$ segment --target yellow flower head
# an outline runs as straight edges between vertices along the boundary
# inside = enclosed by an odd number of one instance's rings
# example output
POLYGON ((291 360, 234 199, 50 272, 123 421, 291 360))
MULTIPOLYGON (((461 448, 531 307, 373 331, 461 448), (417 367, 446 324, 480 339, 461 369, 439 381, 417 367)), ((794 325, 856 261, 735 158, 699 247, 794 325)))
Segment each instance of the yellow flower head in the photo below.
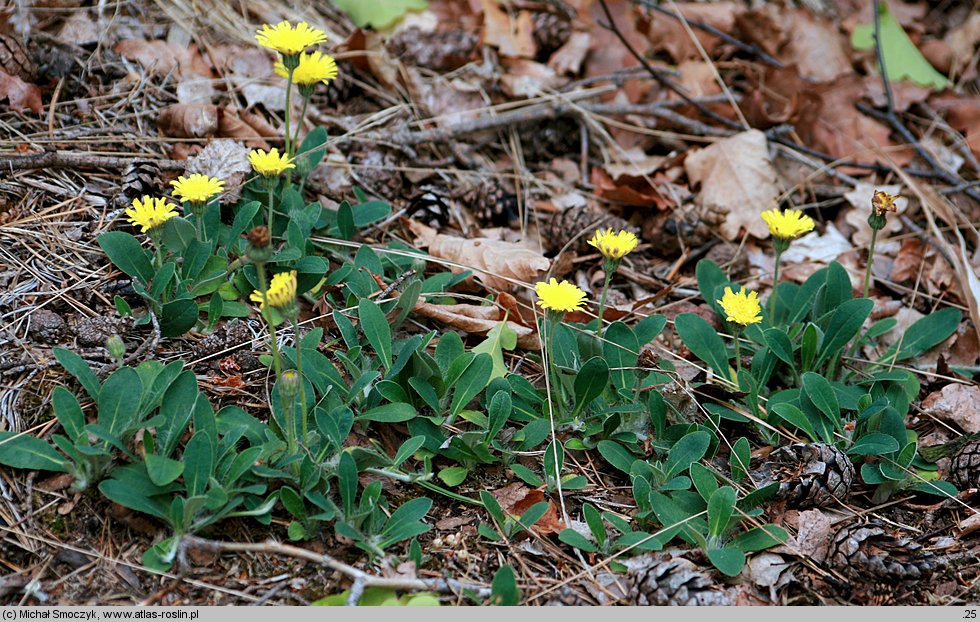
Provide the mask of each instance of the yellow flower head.
MULTIPOLYGON (((321 82, 325 84, 334 79, 338 74, 338 69, 334 58, 318 51, 300 54, 299 63, 293 74, 293 82, 302 86, 312 86, 321 82)), ((288 68, 280 61, 275 67, 276 73, 284 78, 288 77, 288 68)))
POLYGON ((778 240, 791 241, 813 230, 815 226, 814 221, 800 210, 788 209, 782 212, 775 208, 762 212, 761 216, 768 226, 772 236, 778 240))
MULTIPOLYGON (((267 301, 270 306, 277 309, 284 309, 294 304, 296 299, 297 282, 296 271, 276 273, 272 278, 267 291, 267 301)), ((262 295, 260 291, 256 290, 250 294, 250 298, 253 302, 258 303, 263 310, 262 295)))
POLYGON ((193 174, 186 178, 182 176, 170 183, 174 188, 173 193, 179 200, 192 203, 205 203, 215 196, 221 193, 224 189, 224 182, 219 179, 200 174, 193 174))
POLYGON ((139 225, 143 234, 157 228, 171 218, 177 216, 174 206, 167 203, 166 199, 145 196, 141 199, 134 199, 131 208, 124 211, 132 225, 139 225))
POLYGON ((588 243, 599 250, 604 257, 613 260, 620 260, 633 250, 635 249, 639 242, 638 238, 634 233, 623 230, 613 234, 612 228, 608 228, 604 231, 600 230, 595 233, 588 243))
POLYGON ((248 159, 253 169, 262 176, 269 177, 276 177, 288 169, 295 168, 294 159, 284 153, 280 155, 276 147, 267 152, 262 150, 253 150, 248 154, 248 159))
POLYGON ((558 282, 555 278, 551 278, 549 282, 538 282, 535 286, 535 290, 539 298, 538 303, 542 308, 562 312, 576 311, 583 308, 586 296, 585 292, 573 284, 567 281, 558 282))
POLYGON ((874 215, 879 216, 883 216, 888 212, 893 212, 897 211, 897 206, 895 202, 898 198, 898 196, 887 194, 889 193, 879 190, 875 190, 872 200, 872 207, 874 215))
POLYGON ((726 320, 745 326, 762 321, 761 308, 757 292, 749 292, 743 288, 737 293, 733 293, 730 287, 726 287, 722 299, 716 301, 722 308, 727 315, 726 320))
POLYGON ((298 23, 294 28, 289 21, 283 21, 274 26, 263 25, 262 29, 257 31, 256 38, 259 44, 264 47, 275 50, 285 56, 296 56, 311 46, 326 41, 326 34, 321 30, 312 28, 305 22, 298 23))

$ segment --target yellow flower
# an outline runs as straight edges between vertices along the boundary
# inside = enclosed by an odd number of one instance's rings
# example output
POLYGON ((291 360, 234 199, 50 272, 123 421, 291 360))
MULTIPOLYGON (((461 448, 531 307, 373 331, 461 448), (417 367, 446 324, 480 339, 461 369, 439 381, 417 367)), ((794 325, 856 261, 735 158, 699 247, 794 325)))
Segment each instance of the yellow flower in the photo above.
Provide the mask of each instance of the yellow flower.
POLYGON ((879 216, 883 216, 888 212, 893 212, 897 211, 897 206, 895 202, 899 197, 880 190, 875 190, 872 200, 872 207, 874 215, 879 216))
POLYGON ((131 224, 140 226, 143 234, 158 227, 171 218, 177 216, 174 206, 167 203, 165 198, 153 198, 145 195, 142 199, 134 199, 131 208, 124 211, 131 224))
POLYGON ((289 21, 283 21, 274 26, 265 25, 256 33, 256 39, 261 46, 277 51, 285 56, 294 56, 303 52, 309 47, 317 44, 326 41, 326 34, 321 30, 312 28, 305 22, 298 23, 294 28, 289 21))
POLYGON ((814 221, 800 210, 789 209, 781 212, 775 208, 762 212, 761 216, 768 226, 771 234, 775 239, 787 241, 793 240, 813 230, 815 226, 814 221))
POLYGON ((221 193, 224 189, 224 182, 219 179, 200 174, 193 174, 186 178, 182 176, 170 183, 174 188, 173 193, 179 200, 194 203, 205 203, 215 196, 221 193))
POLYGON ((573 284, 567 281, 558 282, 554 277, 548 283, 538 282, 535 286, 535 291, 540 299, 537 304, 546 309, 562 312, 568 312, 583 309, 586 296, 585 292, 573 284))
POLYGON ((294 159, 284 153, 280 155, 276 147, 267 152, 262 150, 253 150, 248 154, 248 159, 254 170, 261 175, 268 177, 274 177, 279 175, 286 170, 295 168, 294 159))
POLYGON ((737 293, 733 293, 730 287, 726 287, 722 299, 715 301, 721 305, 727 316, 725 320, 745 326, 762 321, 761 308, 757 292, 748 292, 743 288, 737 293))
MULTIPOLYGON (((318 51, 300 54, 299 63, 293 74, 293 82, 302 86, 311 86, 321 82, 325 84, 337 77, 338 69, 334 58, 318 51)), ((276 73, 284 78, 288 78, 288 68, 280 61, 275 67, 276 73)))
MULTIPOLYGON (((270 306, 277 309, 283 309, 289 307, 294 303, 296 298, 297 282, 296 271, 284 272, 273 275, 267 291, 267 301, 270 306)), ((259 305, 264 311, 264 305, 262 305, 262 295, 260 291, 256 290, 250 294, 250 299, 259 305)))
POLYGON ((604 231, 600 230, 595 233, 588 243, 599 250, 603 256, 609 259, 618 261, 635 249, 639 242, 637 236, 631 232, 622 230, 614 234, 612 230, 613 229, 609 228, 604 231))

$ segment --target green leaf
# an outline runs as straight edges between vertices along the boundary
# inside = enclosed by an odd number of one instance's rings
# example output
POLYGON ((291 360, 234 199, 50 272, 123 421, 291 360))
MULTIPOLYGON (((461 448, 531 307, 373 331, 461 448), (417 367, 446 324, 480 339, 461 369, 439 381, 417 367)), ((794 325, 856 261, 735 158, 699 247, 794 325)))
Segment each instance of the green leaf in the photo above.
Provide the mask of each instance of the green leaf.
POLYGON ((707 506, 708 522, 709 520, 708 532, 711 537, 720 538, 723 534, 734 511, 736 499, 736 490, 730 486, 724 486, 719 488, 710 496, 707 506))
POLYGON ((898 451, 900 447, 899 443, 896 439, 889 435, 878 432, 874 432, 863 436, 848 449, 847 453, 851 455, 880 455, 889 454, 898 451))
POLYGON ((727 351, 724 342, 717 332, 706 320, 692 313, 685 313, 677 316, 675 320, 675 327, 683 342, 694 355, 709 365, 720 378, 729 380, 729 363, 727 351))
POLYGON ((590 402, 602 394, 609 382, 609 369, 605 360, 599 356, 588 359, 579 371, 574 380, 575 408, 571 418, 577 417, 590 402))
POLYGON ((746 553, 759 551, 772 546, 785 543, 788 537, 787 532, 781 527, 771 524, 767 524, 762 526, 750 529, 734 538, 732 542, 733 546, 746 553))
POLYGON ((168 219, 163 225, 161 240, 166 249, 177 255, 182 254, 189 244, 196 239, 196 226, 180 216, 168 219))
POLYGON ((191 329, 197 323, 199 312, 198 305, 192 299, 182 299, 163 304, 160 322, 161 335, 170 338, 179 337, 191 329))
POLYGON ((512 411, 512 398, 509 392, 505 391, 498 391, 491 399, 488 409, 488 423, 485 444, 489 444, 494 439, 510 418, 512 411))
POLYGON ((633 330, 640 345, 645 345, 649 343, 659 335, 665 327, 667 319, 664 315, 651 315, 641 320, 634 325, 633 330))
POLYGON ((609 440, 603 440, 598 443, 597 448, 605 460, 611 465, 624 473, 629 474, 633 463, 636 459, 630 452, 617 442, 609 440))
POLYGON ((371 409, 357 416, 357 420, 364 421, 374 421, 386 423, 395 423, 407 421, 414 419, 417 415, 417 411, 411 404, 405 403, 389 403, 371 409))
POLYGON ((153 277, 154 272, 150 258, 149 253, 143 249, 135 237, 127 233, 119 231, 110 231, 99 236, 98 243, 114 265, 128 275, 139 279, 145 287, 153 277))
POLYGON ((77 379, 92 399, 97 399, 101 389, 101 383, 90 368, 87 362, 75 353, 69 350, 61 348, 55 348, 53 350, 55 357, 62 366, 77 379))
POLYGON ((0 463, 13 468, 62 472, 67 471, 67 461, 48 443, 26 433, 22 434, 14 432, 0 431, 0 463))
POLYGON ((686 435, 677 442, 671 449, 663 467, 666 479, 669 480, 687 470, 691 464, 701 459, 706 453, 711 441, 711 434, 703 430, 699 430, 686 435))
POLYGON ((463 482, 469 473, 468 468, 457 466, 455 467, 449 467, 441 469, 438 474, 439 479, 443 481, 447 486, 452 487, 457 486, 463 482))
POLYGON ((778 328, 769 328, 762 333, 767 346, 773 353, 778 358, 790 366, 794 365, 793 345, 785 332, 778 328))
POLYGON ((490 604, 501 606, 517 606, 520 602, 520 592, 517 587, 516 578, 514 571, 510 565, 502 565, 494 575, 491 587, 491 591, 490 604))
POLYGON ((139 412, 139 397, 142 392, 142 384, 138 374, 135 370, 129 367, 122 367, 111 374, 104 384, 97 400, 98 408, 97 423, 115 437, 122 439, 136 422, 139 412))
POLYGON ((465 369, 455 384, 455 390, 450 410, 450 415, 455 416, 489 384, 493 368, 492 358, 486 354, 478 354, 465 369))
POLYGON ((823 362, 829 359, 848 343, 858 332, 873 308, 873 301, 865 298, 861 298, 846 301, 836 308, 826 328, 823 344, 814 367, 819 367, 823 362))
POLYGON ((391 212, 391 206, 386 202, 379 200, 372 200, 370 201, 365 201, 357 205, 353 215, 354 219, 354 223, 356 227, 364 227, 373 223, 381 220, 389 216, 391 212))
POLYGON ((74 395, 62 387, 55 387, 52 399, 55 414, 69 438, 76 442, 83 438, 86 421, 82 409, 74 395))
POLYGON ((513 350, 517 344, 517 332, 504 322, 500 322, 488 332, 485 340, 470 350, 476 354, 485 353, 492 357, 493 365, 491 379, 502 377, 506 374, 507 369, 503 359, 503 350, 513 350))
POLYGON ((886 362, 899 361, 919 356, 931 348, 943 342, 956 331, 961 319, 961 314, 959 310, 952 308, 946 308, 923 317, 911 325, 900 340, 900 343, 891 347, 881 360, 886 362), (901 345, 896 357, 895 350, 901 345))
POLYGON ((213 472, 214 464, 214 456, 212 452, 212 441, 207 433, 202 431, 197 431, 188 442, 183 453, 183 462, 185 467, 184 478, 185 485, 189 496, 196 496, 203 495, 207 488, 209 480, 213 472))
MULTIPOLYGON (((894 81, 909 80, 920 86, 930 87, 934 90, 942 90, 948 83, 947 78, 936 70, 925 58, 911 40, 889 9, 888 4, 882 0, 879 6, 879 21, 881 48, 888 79, 894 81)), ((851 43, 856 49, 863 50, 875 49, 875 40, 874 23, 857 25, 852 32, 851 43)))
POLYGON ((735 480, 742 480, 747 474, 751 458, 751 451, 748 439, 741 437, 733 444, 731 456, 729 460, 731 472, 735 480))
POLYGON ((404 16, 408 10, 425 10, 428 5, 427 0, 334 0, 337 6, 346 13, 358 27, 362 28, 369 25, 378 30, 384 29, 392 25, 404 16))
POLYGON ((390 327, 386 317, 380 306, 370 299, 363 298, 359 301, 358 310, 358 316, 362 330, 369 343, 379 355, 386 370, 392 368, 392 340, 390 327))
POLYGON ((719 298, 718 291, 721 287, 729 282, 728 277, 715 262, 709 259, 700 259, 696 266, 695 272, 699 290, 703 299, 724 319, 725 315, 716 301, 719 298))
POLYGON ((326 151, 325 146, 327 139, 327 133, 325 128, 317 126, 310 132, 306 136, 302 142, 296 156, 296 162, 297 172, 302 176, 307 176, 323 159, 326 151))
POLYGON ((615 386, 619 389, 632 389, 638 379, 634 369, 637 365, 639 348, 639 343, 633 331, 624 322, 616 321, 607 328, 603 335, 605 340, 602 344, 603 356, 611 370, 610 375, 615 386))
POLYGON ((153 483, 159 486, 164 486, 173 482, 184 472, 184 463, 162 456, 154 454, 146 454, 145 461, 148 476, 153 483))
POLYGON ((738 575, 744 566, 746 558, 744 553, 736 548, 732 547, 724 547, 726 548, 711 549, 707 550, 708 557, 711 562, 719 571, 728 576, 734 577, 738 575))
POLYGON ((589 529, 599 546, 603 546, 606 540, 606 534, 602 519, 602 516, 594 506, 586 502, 582 507, 584 517, 589 529))
POLYGON ((837 397, 832 386, 828 380, 821 375, 814 372, 805 372, 802 378, 803 388, 807 396, 814 405, 832 422, 837 422, 840 418, 840 409, 837 397))
POLYGON ((586 552, 594 553, 598 551, 596 545, 585 537, 573 529, 568 528, 559 533, 559 540, 574 547, 586 552))

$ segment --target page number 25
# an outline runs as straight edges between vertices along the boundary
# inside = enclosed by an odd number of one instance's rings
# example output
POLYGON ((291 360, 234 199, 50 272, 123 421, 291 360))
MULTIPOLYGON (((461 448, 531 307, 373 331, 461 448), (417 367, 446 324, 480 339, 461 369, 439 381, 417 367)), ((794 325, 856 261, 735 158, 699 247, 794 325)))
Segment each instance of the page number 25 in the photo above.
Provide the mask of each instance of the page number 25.
POLYGON ((976 619, 977 617, 976 612, 977 614, 977 609, 965 609, 964 612, 963 618, 966 619, 976 619))

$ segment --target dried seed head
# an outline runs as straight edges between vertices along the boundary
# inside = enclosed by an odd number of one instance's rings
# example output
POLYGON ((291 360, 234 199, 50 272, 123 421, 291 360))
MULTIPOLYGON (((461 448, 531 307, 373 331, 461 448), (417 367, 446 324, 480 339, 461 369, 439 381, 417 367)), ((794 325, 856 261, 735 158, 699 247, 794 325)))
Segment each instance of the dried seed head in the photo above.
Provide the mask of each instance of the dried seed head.
POLYGON ((897 210, 896 201, 899 196, 892 195, 880 190, 876 190, 871 200, 873 212, 877 215, 884 215, 888 212, 894 212, 897 210))
POLYGON ((248 246, 246 252, 249 259, 255 263, 259 264, 267 261, 271 255, 272 249, 270 248, 271 236, 268 226, 260 225, 252 228, 247 234, 248 246))

